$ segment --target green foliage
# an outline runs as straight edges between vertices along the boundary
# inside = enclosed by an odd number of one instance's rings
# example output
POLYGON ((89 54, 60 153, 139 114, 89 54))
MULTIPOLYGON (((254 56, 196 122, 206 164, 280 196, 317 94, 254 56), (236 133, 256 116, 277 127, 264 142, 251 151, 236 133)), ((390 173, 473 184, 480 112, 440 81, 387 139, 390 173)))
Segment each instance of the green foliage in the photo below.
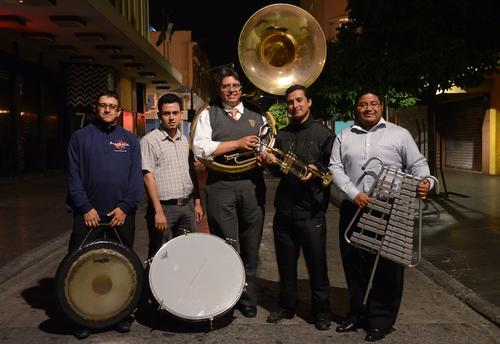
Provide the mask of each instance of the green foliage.
POLYGON ((280 129, 288 125, 288 120, 286 104, 284 103, 276 103, 272 105, 271 105, 268 110, 272 114, 276 121, 276 125, 277 129, 280 129))

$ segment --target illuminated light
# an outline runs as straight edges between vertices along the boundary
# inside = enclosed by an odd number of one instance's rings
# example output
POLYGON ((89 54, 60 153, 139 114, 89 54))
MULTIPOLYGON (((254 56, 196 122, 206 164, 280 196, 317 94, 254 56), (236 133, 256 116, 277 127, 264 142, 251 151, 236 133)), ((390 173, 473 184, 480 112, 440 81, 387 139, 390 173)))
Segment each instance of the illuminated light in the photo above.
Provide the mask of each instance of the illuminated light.
POLYGON ((26 26, 26 19, 22 17, 13 15, 0 15, 0 22, 3 23, 10 24, 14 24, 18 26, 26 26))
POLYGON ((139 72, 138 74, 143 77, 148 78, 152 78, 156 77, 156 73, 152 72, 139 72))
POLYGON ((102 41, 106 40, 106 35, 105 37, 102 33, 96 32, 78 32, 74 34, 77 38, 83 41, 90 42, 95 42, 102 41))
POLYGON ((121 53, 121 47, 117 45, 96 45, 96 50, 98 50, 104 53, 111 54, 117 54, 121 53))
POLYGON ((134 61, 134 57, 132 55, 122 54, 113 54, 115 55, 111 55, 111 57, 113 60, 117 60, 123 62, 130 62, 134 61))
POLYGON ((78 16, 49 16, 50 20, 55 24, 61 27, 85 27, 86 25, 86 21, 82 18, 78 16))
POLYGON ((128 69, 144 69, 145 67, 145 65, 141 63, 137 63, 133 62, 135 63, 124 63, 124 66, 128 69))
POLYGON ((27 33, 23 33, 23 37, 34 40, 41 41, 55 42, 55 37, 53 34, 44 32, 29 32, 27 33))

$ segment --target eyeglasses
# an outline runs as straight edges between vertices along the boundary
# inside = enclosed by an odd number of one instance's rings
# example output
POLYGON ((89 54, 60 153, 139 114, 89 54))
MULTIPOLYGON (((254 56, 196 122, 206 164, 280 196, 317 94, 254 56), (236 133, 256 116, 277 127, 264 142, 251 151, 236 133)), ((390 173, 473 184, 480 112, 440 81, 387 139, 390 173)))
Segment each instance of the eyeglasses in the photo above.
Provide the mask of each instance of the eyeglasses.
POLYGON ((242 86, 240 85, 242 84, 222 84, 221 87, 222 90, 229 90, 231 88, 235 90, 240 90, 242 86))
POLYGON ((381 103, 379 102, 374 102, 368 103, 362 102, 357 104, 357 107, 361 109, 367 109, 369 107, 373 109, 374 109, 381 105, 381 103))
POLYGON ((97 106, 100 109, 104 109, 109 108, 111 110, 118 110, 119 108, 120 107, 116 104, 110 104, 102 103, 98 103, 97 106))
POLYGON ((173 112, 168 111, 165 111, 160 113, 162 116, 167 116, 172 115, 176 116, 180 114, 180 111, 171 111, 173 112))

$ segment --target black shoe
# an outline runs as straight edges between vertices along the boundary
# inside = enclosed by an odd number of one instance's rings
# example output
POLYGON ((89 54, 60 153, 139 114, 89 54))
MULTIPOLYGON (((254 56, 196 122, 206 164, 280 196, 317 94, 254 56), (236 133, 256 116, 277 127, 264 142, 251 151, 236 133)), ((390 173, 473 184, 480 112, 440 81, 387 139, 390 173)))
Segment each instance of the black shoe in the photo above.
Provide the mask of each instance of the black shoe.
POLYGON ((386 335, 390 333, 390 329, 389 331, 376 328, 374 328, 369 330, 365 338, 366 341, 377 341, 383 339, 386 335))
POLYGON ((317 313, 314 315, 315 321, 315 325, 316 329, 321 330, 326 330, 330 329, 331 325, 330 313, 317 313))
POLYGON ((336 332, 343 333, 348 332, 355 331, 360 327, 357 321, 347 319, 349 320, 344 320, 341 324, 336 327, 336 332))
POLYGON ((79 328, 75 330, 73 334, 74 334, 75 338, 80 339, 84 339, 90 336, 90 330, 87 328, 79 328))
POLYGON ((283 308, 279 308, 275 311, 271 312, 267 318, 267 322, 270 323, 278 323, 280 320, 285 319, 292 319, 294 316, 294 312, 291 312, 283 308))
POLYGON ((120 322, 115 326, 115 330, 120 333, 126 333, 130 332, 131 325, 128 319, 125 319, 120 322))
POLYGON ((238 305, 237 308, 244 317, 248 318, 252 318, 256 317, 257 311, 257 310, 256 306, 240 305, 238 305))

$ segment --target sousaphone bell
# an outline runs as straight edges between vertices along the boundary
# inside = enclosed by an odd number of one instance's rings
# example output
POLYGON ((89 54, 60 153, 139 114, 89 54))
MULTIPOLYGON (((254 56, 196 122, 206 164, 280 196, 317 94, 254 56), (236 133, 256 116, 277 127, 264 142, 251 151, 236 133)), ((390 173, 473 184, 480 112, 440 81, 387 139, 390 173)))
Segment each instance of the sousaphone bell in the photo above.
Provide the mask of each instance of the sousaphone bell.
MULTIPOLYGON (((241 66, 248 79, 258 88, 268 93, 276 95, 284 95, 287 88, 294 84, 301 84, 307 87, 313 83, 320 74, 324 66, 326 58, 326 42, 324 34, 320 26, 313 16, 301 8, 290 4, 274 4, 265 7, 253 14, 248 20, 240 33, 238 48, 238 54, 241 66)), ((231 173, 243 173, 256 167, 257 151, 239 153, 245 157, 241 160, 232 158, 227 159, 227 164, 210 160, 199 159, 206 167, 220 172, 231 173)), ((277 130, 273 116, 268 111, 265 115, 271 128, 271 135, 263 145, 272 148, 277 130)), ((200 109, 192 122, 190 136, 194 137, 199 114, 207 107, 205 106, 200 109)))

